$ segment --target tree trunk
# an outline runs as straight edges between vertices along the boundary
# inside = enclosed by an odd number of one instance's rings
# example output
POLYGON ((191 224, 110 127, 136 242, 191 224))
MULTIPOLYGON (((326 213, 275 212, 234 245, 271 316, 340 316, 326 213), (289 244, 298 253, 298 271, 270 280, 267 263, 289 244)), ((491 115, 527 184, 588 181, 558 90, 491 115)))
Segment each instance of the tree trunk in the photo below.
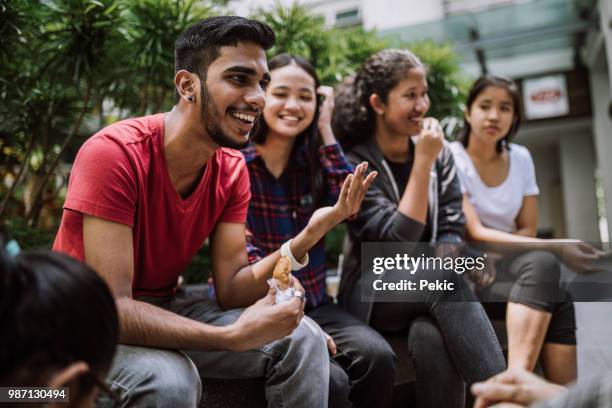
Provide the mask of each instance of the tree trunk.
POLYGON ((28 147, 26 151, 24 159, 19 171, 15 178, 15 179, 6 195, 3 199, 0 205, 0 219, 3 219, 4 214, 8 207, 8 205, 18 185, 22 182, 27 169, 29 165, 29 160, 34 149, 35 143, 35 136, 33 132, 29 141, 28 147))
POLYGON ((29 225, 33 226, 37 225, 44 198, 44 192, 51 176, 54 172, 63 154, 76 134, 77 134, 87 109, 90 96, 91 95, 92 79, 88 77, 85 94, 83 100, 83 105, 74 127, 69 135, 64 140, 57 155, 52 162, 42 178, 39 186, 34 195, 34 203, 30 212, 25 216, 29 221, 29 225))

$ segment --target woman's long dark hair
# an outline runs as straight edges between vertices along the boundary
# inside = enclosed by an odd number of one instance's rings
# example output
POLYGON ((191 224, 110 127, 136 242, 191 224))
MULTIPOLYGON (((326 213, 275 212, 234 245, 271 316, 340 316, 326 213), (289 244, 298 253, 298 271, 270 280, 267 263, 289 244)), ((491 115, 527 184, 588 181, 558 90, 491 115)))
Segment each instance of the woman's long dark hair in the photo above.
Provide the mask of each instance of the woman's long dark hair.
MULTIPOLYGON (((507 134, 500 140, 496 143, 496 152, 501 153, 504 147, 508 148, 510 141, 518 131, 522 120, 521 105, 521 101, 517 85, 512 79, 491 75, 485 75, 476 80, 469 92, 466 104, 466 111, 470 111, 475 100, 487 87, 496 87, 505 89, 511 97, 514 107, 514 116, 512 124, 507 134)), ((464 126, 458 139, 467 150, 471 131, 471 126, 464 118, 464 126)))
POLYGON ((332 122, 333 131, 343 146, 345 150, 349 151, 354 147, 365 142, 374 134, 376 115, 369 101, 371 95, 376 94, 383 103, 387 102, 389 93, 399 82, 405 78, 409 70, 415 68, 426 68, 419 58, 409 51, 400 49, 386 49, 372 55, 365 60, 356 74, 345 79, 338 87, 336 91, 335 106, 332 122))
MULTIPOLYGON (((283 53, 272 58, 268 63, 269 70, 271 73, 275 70, 286 66, 294 64, 302 69, 314 79, 315 85, 315 97, 317 100, 314 117, 312 122, 297 138, 292 151, 292 157, 297 157, 304 155, 308 163, 310 174, 311 190, 313 197, 313 204, 315 209, 323 205, 326 192, 326 188, 324 180, 323 169, 319 157, 319 149, 322 144, 322 140, 320 136, 318 127, 319 107, 319 101, 316 95, 316 91, 320 85, 320 81, 312 64, 302 57, 283 53)), ((268 131, 268 127, 262 115, 252 137, 252 141, 257 144, 264 144, 268 131)))

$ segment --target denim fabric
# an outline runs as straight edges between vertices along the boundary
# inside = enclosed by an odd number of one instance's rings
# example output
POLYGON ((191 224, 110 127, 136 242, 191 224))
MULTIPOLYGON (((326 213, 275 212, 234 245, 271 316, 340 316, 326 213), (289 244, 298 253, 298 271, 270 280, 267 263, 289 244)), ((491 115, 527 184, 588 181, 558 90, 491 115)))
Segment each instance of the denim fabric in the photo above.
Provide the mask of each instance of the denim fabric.
POLYGON ((198 372, 193 363, 183 354, 179 351, 155 349, 131 346, 119 345, 106 381, 107 385, 120 397, 121 402, 118 406, 107 395, 101 394, 96 401, 96 407, 122 408, 129 407, 165 407, 182 408, 195 407, 200 399, 202 386, 198 372))
POLYGON ((408 348, 417 376, 415 384, 416 407, 444 408, 461 406, 465 400, 466 394, 466 387, 463 380, 455 368, 448 352, 439 352, 445 349, 445 343, 439 328, 431 318, 426 316, 416 318, 411 324, 408 337, 408 348), (444 392, 440 392, 442 388, 444 392))
MULTIPOLYGON (((489 320, 482 306, 475 296, 466 286, 464 279, 453 271, 426 271, 434 279, 445 279, 455 284, 456 291, 418 291, 406 295, 415 297, 409 302, 378 302, 374 304, 370 322, 373 327, 382 332, 401 332, 409 329, 417 317, 424 316, 431 318, 432 324, 423 329, 423 323, 416 326, 423 334, 411 333, 412 346, 410 347, 414 362, 417 376, 416 392, 418 401, 422 401, 422 406, 431 407, 432 403, 443 398, 440 406, 451 407, 459 407, 464 405, 463 396, 456 392, 444 392, 444 396, 439 395, 440 390, 456 390, 464 385, 457 383, 461 380, 469 385, 475 382, 482 381, 504 370, 506 366, 502 350, 489 320), (451 366, 444 371, 455 369, 459 376, 449 372, 441 374, 430 368, 437 366, 447 367, 446 360, 453 362, 451 366), (421 352, 422 348, 427 346, 427 352, 421 352), (420 344, 413 343, 418 339, 420 344)), ((406 279, 407 275, 398 275, 397 279, 406 279)), ((417 280, 417 272, 412 278, 417 280)), ((392 282, 393 278, 385 281, 392 282)))
MULTIPOLYGON (((253 350, 241 352, 219 351, 186 351, 182 352, 159 350, 140 347, 120 346, 120 352, 115 359, 107 383, 122 396, 123 406, 150 407, 154 406, 175 408, 196 406, 201 392, 200 377, 227 379, 264 378, 266 383, 265 391, 268 407, 326 407, 328 403, 329 383, 329 357, 324 336, 320 328, 306 317, 291 335, 253 350)), ((223 326, 233 323, 242 314, 242 309, 224 311, 212 300, 202 298, 182 297, 159 299, 146 297, 139 300, 148 302, 183 316, 209 324, 223 326)), ((100 400, 98 406, 111 406, 100 400)))
MULTIPOLYGON (((376 331, 349 313, 332 303, 327 303, 307 311, 307 315, 319 324, 323 330, 333 338, 337 348, 337 353, 333 359, 334 363, 342 368, 348 377, 347 388, 350 383, 349 400, 357 407, 388 407, 391 403, 394 385, 395 365, 395 354, 385 339, 376 331)), ((339 402, 337 406, 347 406, 339 402)))

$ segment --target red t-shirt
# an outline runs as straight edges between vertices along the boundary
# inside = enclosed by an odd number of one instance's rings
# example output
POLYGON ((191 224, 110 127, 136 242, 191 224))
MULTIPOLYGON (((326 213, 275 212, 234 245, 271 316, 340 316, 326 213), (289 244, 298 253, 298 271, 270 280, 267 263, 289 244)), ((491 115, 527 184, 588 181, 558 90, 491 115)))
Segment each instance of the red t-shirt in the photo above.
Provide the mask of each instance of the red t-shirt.
POLYGON ((250 195, 250 184, 245 160, 239 151, 219 147, 208 162, 197 187, 189 197, 182 199, 171 183, 164 155, 164 126, 163 113, 123 121, 104 128, 84 143, 77 155, 71 173, 61 224, 53 246, 54 250, 61 251, 84 261, 83 230, 83 213, 130 226, 133 230, 134 263, 133 296, 169 296, 173 294, 179 276, 218 222, 245 223, 250 195))

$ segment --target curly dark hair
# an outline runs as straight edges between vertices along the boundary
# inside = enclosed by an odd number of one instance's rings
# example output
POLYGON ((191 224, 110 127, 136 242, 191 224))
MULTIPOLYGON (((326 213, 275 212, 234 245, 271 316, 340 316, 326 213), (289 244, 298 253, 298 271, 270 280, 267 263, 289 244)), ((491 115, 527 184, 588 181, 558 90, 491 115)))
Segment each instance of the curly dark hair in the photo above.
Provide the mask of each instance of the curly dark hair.
POLYGON ((343 146, 347 151, 364 142, 375 132, 375 113, 369 101, 371 95, 376 94, 383 103, 387 102, 389 92, 404 78, 410 69, 419 68, 426 68, 419 58, 409 51, 401 49, 386 49, 372 55, 365 60, 356 74, 347 78, 336 89, 335 107, 332 122, 333 131, 343 146))
MULTIPOLYGON (((511 139, 518 131, 522 120, 521 105, 521 100, 517 85, 512 79, 499 76, 489 75, 485 75, 476 80, 469 92, 466 104, 466 110, 469 112, 476 98, 488 87, 496 87, 505 89, 509 94, 513 102, 514 112, 514 116, 511 127, 507 134, 500 140, 496 143, 496 149, 497 153, 501 153, 505 147, 509 149, 509 144, 511 139)), ((464 119, 464 126, 458 139, 467 150, 471 129, 470 124, 464 119)))
MULTIPOLYGON (((326 193, 326 188, 323 173, 323 169, 319 157, 319 149, 322 144, 322 140, 318 128, 318 122, 320 102, 318 97, 313 122, 298 136, 293 147, 292 157, 303 158, 308 162, 314 209, 324 205, 324 200, 326 193)), ((320 85, 320 81, 313 65, 303 57, 282 53, 272 58, 268 63, 268 67, 272 77, 274 70, 290 65, 294 64, 305 71, 309 75, 313 78, 315 85, 315 91, 320 85)), ((265 143, 268 131, 268 127, 262 114, 254 130, 251 139, 252 143, 261 144, 265 143)))

